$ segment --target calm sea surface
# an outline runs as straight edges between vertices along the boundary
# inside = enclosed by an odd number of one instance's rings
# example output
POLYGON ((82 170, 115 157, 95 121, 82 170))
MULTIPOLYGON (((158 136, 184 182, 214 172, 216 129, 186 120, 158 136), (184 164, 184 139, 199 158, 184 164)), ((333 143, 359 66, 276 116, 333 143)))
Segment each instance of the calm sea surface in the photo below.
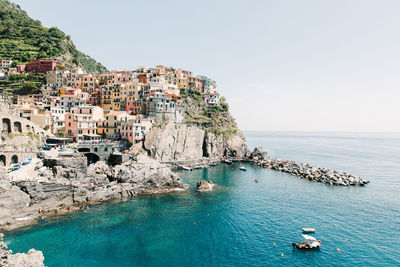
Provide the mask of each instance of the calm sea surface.
POLYGON ((278 265, 303 266, 310 265, 333 266, 400 266, 400 134, 343 134, 246 132, 249 147, 262 146, 268 150, 271 156, 347 171, 371 180, 367 187, 330 187, 322 184, 307 181, 279 172, 247 165, 248 172, 238 170, 239 164, 217 166, 202 170, 180 172, 183 180, 191 185, 191 192, 152 196, 144 196, 121 202, 116 202, 90 207, 89 211, 45 220, 33 227, 8 233, 5 240, 14 252, 27 252, 31 247, 43 251, 46 266, 271 266, 278 265), (320 251, 293 251, 291 243, 301 241, 301 227, 316 227, 315 237, 323 241, 320 251), (214 191, 207 193, 195 193, 195 183, 202 179, 210 179, 220 186, 214 191))

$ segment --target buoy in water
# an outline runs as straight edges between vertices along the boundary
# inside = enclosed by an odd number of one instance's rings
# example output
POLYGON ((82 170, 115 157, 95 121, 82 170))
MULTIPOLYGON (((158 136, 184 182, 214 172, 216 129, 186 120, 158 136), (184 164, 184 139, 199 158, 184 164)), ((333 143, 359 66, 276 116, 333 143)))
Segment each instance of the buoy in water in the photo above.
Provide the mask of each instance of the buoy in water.
POLYGON ((278 231, 276 231, 277 236, 278 235, 278 231))
POLYGON ((340 252, 340 250, 341 249, 337 248, 337 251, 340 252))
POLYGON ((195 221, 193 224, 196 225, 195 221))
POLYGON ((276 243, 273 243, 273 246, 276 246, 276 243))
POLYGON ((349 240, 347 239, 344 241, 347 242, 349 240))
POLYGON ((253 180, 255 181, 253 182, 258 183, 258 180, 256 179, 253 180))
POLYGON ((284 257, 284 254, 282 252, 281 256, 284 257))
POLYGON ((337 227, 336 223, 334 226, 335 227, 337 227))

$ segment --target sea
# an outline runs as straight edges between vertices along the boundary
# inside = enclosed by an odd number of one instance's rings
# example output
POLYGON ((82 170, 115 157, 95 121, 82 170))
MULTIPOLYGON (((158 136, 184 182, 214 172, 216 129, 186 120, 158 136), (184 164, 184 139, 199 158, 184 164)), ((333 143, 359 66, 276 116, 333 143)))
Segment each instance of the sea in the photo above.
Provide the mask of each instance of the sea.
POLYGON ((179 171, 182 180, 192 186, 189 192, 137 197, 124 201, 112 202, 90 207, 87 211, 58 217, 46 218, 34 226, 6 233, 5 241, 13 252, 26 252, 32 248, 43 251, 46 266, 400 266, 400 133, 308 133, 286 132, 245 132, 249 147, 262 146, 271 156, 349 172, 371 181, 366 187, 336 187, 308 181, 283 173, 247 164, 235 163, 231 165, 223 164, 213 167, 191 171, 179 171), (307 251, 293 249, 292 243, 303 241, 302 227, 311 227, 317 230, 311 235, 323 242, 319 250, 307 251), (214 192, 195 192, 196 182, 203 179, 212 180, 216 185, 214 192), (238 169, 244 164, 248 171, 238 169))

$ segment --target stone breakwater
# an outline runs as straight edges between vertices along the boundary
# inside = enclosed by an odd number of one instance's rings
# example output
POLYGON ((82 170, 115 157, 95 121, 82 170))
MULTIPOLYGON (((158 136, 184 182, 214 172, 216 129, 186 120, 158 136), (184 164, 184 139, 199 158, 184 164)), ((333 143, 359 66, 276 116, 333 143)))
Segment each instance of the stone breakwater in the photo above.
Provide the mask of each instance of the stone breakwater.
POLYGON ((255 148, 250 158, 255 164, 259 166, 264 168, 268 168, 279 171, 288 173, 295 176, 312 181, 320 182, 328 185, 345 186, 363 186, 367 185, 371 181, 365 180, 359 177, 343 171, 338 171, 332 170, 325 168, 313 166, 306 164, 298 163, 294 161, 277 159, 268 157, 266 152, 263 151, 262 148, 255 148))
POLYGON ((44 257, 42 252, 34 249, 30 249, 27 253, 20 253, 12 254, 12 251, 8 249, 7 245, 3 242, 3 238, 4 234, 0 233, 0 266, 5 267, 29 267, 33 266, 38 267, 44 266, 44 257))

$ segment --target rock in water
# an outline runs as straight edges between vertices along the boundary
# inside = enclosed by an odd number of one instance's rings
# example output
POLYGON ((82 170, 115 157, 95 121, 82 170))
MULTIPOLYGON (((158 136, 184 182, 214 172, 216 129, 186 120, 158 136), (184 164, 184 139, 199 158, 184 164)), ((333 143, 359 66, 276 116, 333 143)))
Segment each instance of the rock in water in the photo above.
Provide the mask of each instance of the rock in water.
POLYGON ((215 184, 213 182, 209 181, 202 180, 198 182, 197 183, 197 191, 202 192, 212 191, 215 184))

